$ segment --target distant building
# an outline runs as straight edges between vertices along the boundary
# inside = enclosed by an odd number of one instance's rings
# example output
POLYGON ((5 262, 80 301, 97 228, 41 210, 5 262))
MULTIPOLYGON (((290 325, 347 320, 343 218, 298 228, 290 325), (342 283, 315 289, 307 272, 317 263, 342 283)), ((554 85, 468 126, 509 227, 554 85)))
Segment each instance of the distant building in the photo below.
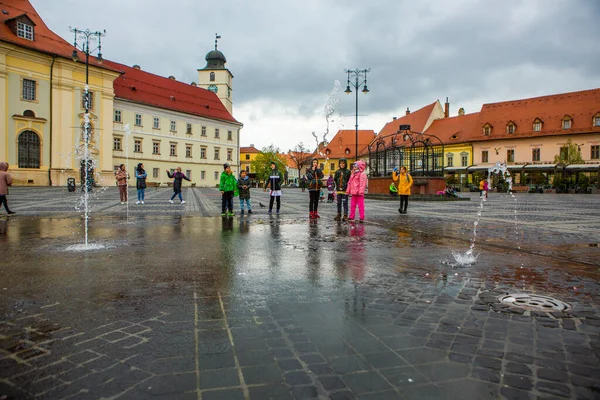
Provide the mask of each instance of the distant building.
POLYGON ((249 147, 240 147, 240 171, 245 170, 246 172, 254 174, 255 172, 251 165, 252 162, 260 152, 260 150, 256 149, 252 143, 249 147))
MULTIPOLYGON (((348 161, 348 168, 356 158, 356 130, 339 130, 329 143, 321 147, 316 155, 319 161, 319 165, 325 175, 333 174, 338 168, 339 158, 346 158, 348 161)), ((358 130, 358 143, 359 155, 361 154, 360 150, 364 149, 376 136, 374 130, 358 130)))

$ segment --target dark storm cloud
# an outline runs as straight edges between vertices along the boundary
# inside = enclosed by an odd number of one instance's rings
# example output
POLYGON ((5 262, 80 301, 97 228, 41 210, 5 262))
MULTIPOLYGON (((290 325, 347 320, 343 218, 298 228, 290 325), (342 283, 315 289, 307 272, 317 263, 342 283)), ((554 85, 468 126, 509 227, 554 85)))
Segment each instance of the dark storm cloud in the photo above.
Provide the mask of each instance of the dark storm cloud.
MULTIPOLYGON (((260 100, 282 104, 306 116, 322 111, 322 106, 336 79, 346 88, 344 68, 371 68, 368 96, 360 95, 361 112, 398 114, 408 106, 416 108, 448 96, 453 100, 466 103, 478 99, 493 101, 600 86, 600 54, 597 50, 597 39, 600 35, 600 4, 593 0, 562 1, 558 0, 484 1, 466 0, 444 1, 316 1, 293 2, 274 0, 249 2, 243 0, 203 3, 187 0, 108 1, 84 4, 74 0, 58 0, 51 2, 32 0, 35 6, 51 28, 69 40, 67 25, 78 25, 84 28, 106 28, 109 32, 104 49, 105 56, 127 64, 141 64, 143 69, 163 75, 173 75, 185 82, 197 81, 196 69, 205 67, 204 55, 212 48, 215 31, 224 36, 219 47, 227 56, 228 66, 234 75, 234 100, 237 106, 260 100)), ((341 97, 341 111, 352 114, 354 106, 353 98, 341 97)))

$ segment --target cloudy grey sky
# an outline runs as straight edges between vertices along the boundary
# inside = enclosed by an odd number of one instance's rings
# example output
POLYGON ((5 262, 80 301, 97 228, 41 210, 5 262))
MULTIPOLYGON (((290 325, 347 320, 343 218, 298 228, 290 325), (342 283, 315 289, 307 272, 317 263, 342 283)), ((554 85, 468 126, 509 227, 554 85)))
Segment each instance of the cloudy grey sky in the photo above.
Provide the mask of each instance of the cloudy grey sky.
MULTIPOLYGON (((219 47, 227 57, 227 66, 233 74, 234 116, 243 123, 242 145, 255 144, 258 148, 274 143, 285 151, 301 141, 314 147, 313 130, 321 135, 325 130, 324 105, 336 79, 346 86, 345 68, 371 68, 368 78, 370 94, 359 96, 360 128, 378 131, 394 116, 403 115, 406 107, 415 110, 438 99, 450 98, 452 116, 464 106, 467 113, 477 111, 485 103, 600 87, 600 54, 597 41, 600 36, 600 0, 377 0, 365 1, 343 0, 226 0, 210 2, 193 0, 107 0, 90 2, 77 0, 30 0, 49 27, 68 41, 72 39, 67 27, 106 29, 109 35, 103 41, 103 56, 128 65, 140 64, 144 70, 188 82, 197 81, 197 69, 205 66, 204 56, 213 46, 215 33, 222 35, 219 47)), ((341 93, 339 107, 329 129, 354 129, 355 98, 341 93)))

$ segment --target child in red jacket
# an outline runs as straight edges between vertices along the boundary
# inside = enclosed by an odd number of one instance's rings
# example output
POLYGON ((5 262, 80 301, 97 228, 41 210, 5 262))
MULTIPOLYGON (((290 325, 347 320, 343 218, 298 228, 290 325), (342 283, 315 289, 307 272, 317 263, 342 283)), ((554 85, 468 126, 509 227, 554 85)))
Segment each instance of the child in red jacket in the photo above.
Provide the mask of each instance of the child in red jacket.
POLYGON ((358 206, 360 219, 360 223, 364 222, 365 215, 364 204, 364 196, 367 185, 367 176, 364 171, 366 166, 364 161, 360 160, 353 164, 352 174, 349 180, 346 193, 351 196, 350 213, 349 220, 354 220, 356 206, 358 206))

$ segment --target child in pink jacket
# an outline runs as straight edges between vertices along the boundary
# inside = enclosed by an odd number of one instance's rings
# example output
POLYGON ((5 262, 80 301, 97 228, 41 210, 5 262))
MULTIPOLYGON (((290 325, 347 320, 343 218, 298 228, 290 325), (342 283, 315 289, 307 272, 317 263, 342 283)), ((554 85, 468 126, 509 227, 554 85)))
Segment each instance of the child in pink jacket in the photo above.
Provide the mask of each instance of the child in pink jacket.
POLYGON ((354 220, 356 206, 358 206, 360 219, 359 223, 363 223, 365 218, 364 211, 364 196, 367 185, 367 176, 364 171, 366 166, 365 161, 360 160, 353 164, 352 174, 348 182, 347 191, 346 193, 351 196, 349 220, 354 220))

